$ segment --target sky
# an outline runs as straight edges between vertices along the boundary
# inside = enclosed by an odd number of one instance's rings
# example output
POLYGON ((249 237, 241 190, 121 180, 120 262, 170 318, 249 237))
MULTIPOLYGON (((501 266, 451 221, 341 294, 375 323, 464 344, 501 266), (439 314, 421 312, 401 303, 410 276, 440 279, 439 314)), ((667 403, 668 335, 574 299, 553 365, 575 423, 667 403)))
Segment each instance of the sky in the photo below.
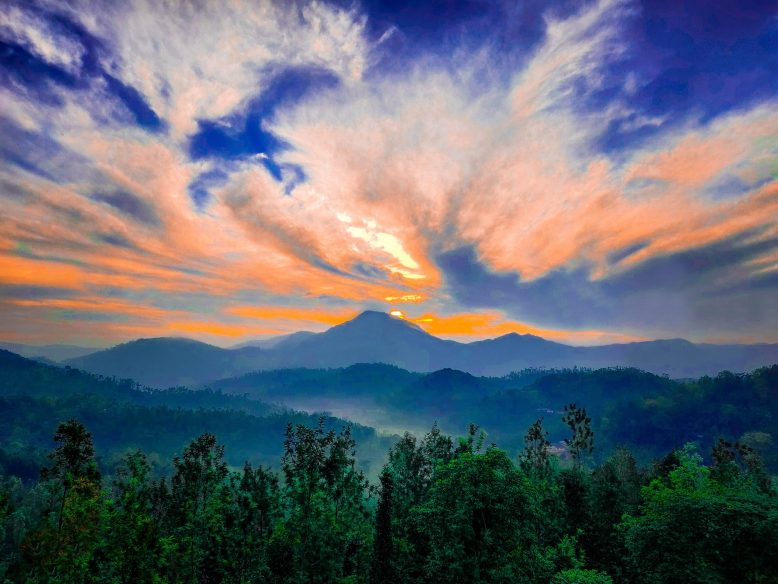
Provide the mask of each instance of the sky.
POLYGON ((68 343, 104 346, 140 337, 185 336, 227 346, 249 338, 331 327, 366 309, 394 311, 438 336, 469 341, 518 331, 578 345, 678 337, 707 342, 778 342, 778 17, 772 2, 464 0, 365 2, 244 1, 4 1, 0 24, 0 340, 28 343, 68 343))

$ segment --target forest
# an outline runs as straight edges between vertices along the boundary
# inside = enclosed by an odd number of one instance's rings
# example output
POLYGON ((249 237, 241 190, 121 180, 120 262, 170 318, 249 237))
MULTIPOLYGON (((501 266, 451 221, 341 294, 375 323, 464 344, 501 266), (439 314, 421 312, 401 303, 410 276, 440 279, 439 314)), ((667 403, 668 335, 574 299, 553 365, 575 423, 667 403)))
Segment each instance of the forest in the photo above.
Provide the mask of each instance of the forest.
POLYGON ((435 426, 422 438, 406 433, 391 448, 376 485, 357 468, 357 445, 349 427, 327 431, 323 420, 313 426, 289 424, 283 436, 283 454, 278 472, 263 466, 230 467, 217 437, 207 433, 196 438, 171 462, 172 474, 153 479, 146 455, 140 450, 128 453, 112 476, 101 475, 91 433, 75 418, 59 424, 39 480, 29 483, 5 474, 0 481, 1 576, 6 582, 51 583, 221 582, 226 583, 467 583, 484 582, 564 584, 778 582, 778 494, 756 451, 747 445, 721 439, 713 449, 709 466, 691 443, 671 451, 650 465, 640 467, 627 449, 616 449, 600 464, 591 464, 596 438, 587 410, 569 403, 561 420, 568 430, 563 456, 553 454, 541 417, 527 429, 521 454, 513 460, 473 424, 464 437, 453 439, 435 426))
POLYGON ((0 350, 0 466, 25 480, 35 479, 51 445, 51 433, 58 423, 72 417, 81 420, 92 432, 102 473, 112 474, 127 452, 140 448, 147 454, 154 476, 171 473, 173 456, 203 431, 219 436, 228 465, 240 466, 247 460, 255 465, 278 466, 282 453, 281 437, 288 423, 314 426, 323 414, 327 429, 337 429, 350 422, 359 447, 358 467, 376 482, 388 449, 406 429, 420 436, 436 421, 441 430, 453 435, 475 422, 513 459, 522 451, 525 429, 543 414, 552 445, 559 448, 568 431, 560 416, 569 402, 586 404, 599 445, 591 457, 599 464, 618 446, 626 446, 643 466, 688 442, 696 443, 708 464, 713 446, 722 437, 747 444, 759 453, 770 475, 778 472, 778 364, 741 374, 722 372, 714 377, 678 381, 631 368, 549 370, 529 369, 501 377, 477 377, 450 368, 423 375, 383 364, 359 364, 345 368, 323 370, 301 369, 260 372, 195 388, 148 389, 131 380, 99 376, 71 368, 48 365, 0 350), (338 403, 349 404, 338 411, 338 403))
POLYGON ((677 381, 632 369, 568 370, 526 370, 501 378, 476 377, 450 369, 422 375, 376 363, 341 369, 267 372, 218 383, 214 388, 152 390, 133 382, 52 366, 0 350, 0 582, 51 583, 477 583, 778 583, 778 498, 775 449, 778 365, 738 374, 677 381), (401 424, 428 415, 432 430, 388 434, 335 416, 296 411, 275 403, 278 396, 300 397, 317 391, 321 398, 349 397, 384 406, 401 424))

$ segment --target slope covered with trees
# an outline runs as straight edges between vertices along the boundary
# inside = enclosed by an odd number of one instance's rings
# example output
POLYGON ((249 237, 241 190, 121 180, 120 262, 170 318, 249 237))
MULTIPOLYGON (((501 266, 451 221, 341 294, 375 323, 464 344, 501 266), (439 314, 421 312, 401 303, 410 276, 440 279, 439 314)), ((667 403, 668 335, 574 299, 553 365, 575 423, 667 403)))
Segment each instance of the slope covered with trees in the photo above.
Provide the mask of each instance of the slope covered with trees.
POLYGON ((552 443, 562 441, 566 429, 559 416, 568 402, 586 403, 601 445, 600 453, 606 453, 620 445, 628 446, 641 462, 647 462, 681 443, 698 442, 704 451, 709 451, 721 435, 741 438, 761 450, 770 471, 778 472, 778 387, 778 364, 745 374, 723 372, 714 377, 680 381, 630 368, 549 370, 528 369, 502 377, 477 377, 458 370, 445 369, 428 374, 413 373, 384 364, 361 364, 342 369, 299 369, 258 372, 209 384, 218 390, 310 410, 326 407, 339 415, 378 427, 424 428, 434 419, 449 433, 474 422, 487 429, 490 437, 513 455, 522 447, 523 431, 539 415, 545 415, 552 443))
MULTIPOLYGON (((126 452, 139 448, 144 450, 155 474, 168 471, 172 455, 204 431, 217 433, 228 448, 228 463, 241 466, 247 459, 256 464, 278 464, 282 451, 277 439, 288 423, 315 425, 321 416, 276 407, 246 396, 224 394, 218 391, 175 388, 168 390, 154 390, 141 387, 133 381, 101 377, 73 369, 50 366, 0 350, 0 465, 25 479, 35 478, 51 444, 51 429, 64 420, 76 417, 89 425, 100 454, 98 462, 102 472, 112 472, 126 452)), ((391 442, 368 427, 354 423, 353 432, 362 446, 360 468, 376 472, 391 442)), ((327 428, 341 427, 346 421, 327 415, 323 417, 327 428)))
POLYGON ((559 444, 568 430, 560 418, 566 403, 586 403, 600 447, 595 453, 598 463, 617 446, 628 446, 640 463, 647 463, 680 444, 695 442, 707 454, 722 435, 744 442, 759 451, 770 473, 778 470, 778 364, 741 375, 726 372, 696 380, 678 381, 635 369, 563 370, 528 369, 502 377, 479 377, 448 368, 425 375, 382 364, 360 364, 341 369, 303 369, 263 371, 221 381, 204 388, 157 390, 142 387, 133 381, 98 376, 69 368, 52 367, 0 350, 0 397, 8 400, 0 411, 0 460, 15 456, 19 471, 26 465, 31 474, 50 443, 50 427, 70 416, 89 421, 102 456, 101 464, 112 464, 129 448, 142 448, 153 455, 155 469, 192 438, 206 430, 219 435, 238 465, 246 457, 254 462, 277 463, 281 454, 273 439, 288 421, 311 424, 326 410, 334 428, 344 419, 355 420, 363 456, 359 462, 375 476, 389 444, 365 425, 400 433, 407 429, 422 433, 434 420, 447 433, 476 423, 487 430, 490 438, 514 457, 523 446, 523 430, 542 414, 552 443, 559 444))

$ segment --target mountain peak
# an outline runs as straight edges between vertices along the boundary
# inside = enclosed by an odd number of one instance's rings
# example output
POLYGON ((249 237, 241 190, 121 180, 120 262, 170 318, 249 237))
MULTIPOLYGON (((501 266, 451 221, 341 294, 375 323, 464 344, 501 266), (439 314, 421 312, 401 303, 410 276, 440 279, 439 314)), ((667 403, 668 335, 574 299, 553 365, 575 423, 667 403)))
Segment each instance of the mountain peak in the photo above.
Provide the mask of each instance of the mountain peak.
POLYGON ((369 310, 365 310, 355 317, 348 322, 366 321, 369 320, 386 321, 394 319, 397 320, 402 320, 389 314, 381 311, 369 310))
POLYGON ((472 342, 473 345, 492 345, 496 344, 501 345, 516 345, 518 342, 524 345, 531 344, 548 344, 546 343, 556 344, 554 342, 533 334, 524 334, 513 332, 511 332, 497 337, 475 341, 472 342))
POLYGON ((417 331, 428 335, 423 329, 414 323, 401 317, 396 316, 383 312, 372 310, 366 310, 351 319, 328 330, 360 330, 380 332, 392 330, 399 331, 408 330, 417 331))
POLYGON ((146 337, 135 339, 120 344, 113 347, 130 347, 145 346, 152 347, 172 345, 189 346, 203 346, 213 348, 219 348, 202 341, 180 336, 168 336, 166 337, 146 337))

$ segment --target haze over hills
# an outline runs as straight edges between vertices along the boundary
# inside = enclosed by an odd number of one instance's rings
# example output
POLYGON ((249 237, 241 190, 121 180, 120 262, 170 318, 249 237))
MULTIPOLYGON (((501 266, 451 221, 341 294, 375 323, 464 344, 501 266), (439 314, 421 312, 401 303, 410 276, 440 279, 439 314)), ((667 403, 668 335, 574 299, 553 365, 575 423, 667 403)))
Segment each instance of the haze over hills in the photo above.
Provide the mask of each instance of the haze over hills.
POLYGON ((396 432, 400 429, 424 432, 434 420, 444 431, 454 433, 474 422, 486 430, 490 439, 513 452, 522 449, 525 429, 541 415, 551 440, 561 440, 569 429, 560 421, 564 406, 572 402, 585 406, 594 421, 599 446, 608 449, 624 443, 650 457, 657 456, 679 444, 696 440, 707 449, 722 435, 737 438, 749 432, 763 432, 770 465, 778 468, 778 461, 771 437, 777 435, 778 365, 761 368, 747 374, 722 373, 696 380, 677 381, 633 368, 556 370, 528 369, 501 377, 483 377, 448 368, 428 373, 415 373, 384 364, 360 364, 338 369, 295 369, 260 371, 207 384, 209 389, 311 412, 325 410, 341 418, 351 419, 371 427, 396 432))
POLYGON ((123 450, 136 444, 168 454, 204 430, 219 430, 239 456, 260 456, 263 463, 277 462, 277 443, 259 439, 271 431, 281 434, 287 421, 296 420, 315 424, 322 410, 335 427, 349 420, 357 423, 362 441, 371 444, 370 459, 377 460, 384 456, 386 444, 378 433, 426 432, 435 421, 444 432, 458 433, 474 422, 483 428, 491 440, 515 454, 522 448, 526 428, 542 415, 551 440, 560 441, 569 431, 560 418, 564 405, 573 402, 584 405, 592 418, 600 452, 608 452, 618 444, 626 444, 646 462, 685 442, 696 441, 707 451, 720 436, 757 440, 770 468, 778 468, 776 449, 772 446, 778 402, 778 364, 743 375, 725 374, 683 383, 631 368, 588 370, 527 370, 502 377, 483 377, 448 368, 422 374, 383 364, 358 364, 344 368, 259 371, 210 383, 207 391, 196 387, 157 391, 138 387, 134 381, 107 379, 73 369, 46 365, 0 350, 0 467, 3 451, 23 452, 31 439, 40 448, 49 443, 51 427, 60 420, 77 414, 97 430, 101 441, 123 450))
POLYGON ((465 343, 435 337, 410 322, 380 312, 366 311, 351 320, 320 333, 305 332, 261 341, 265 348, 250 345, 225 349, 183 338, 140 339, 65 361, 67 365, 103 375, 132 378, 141 383, 157 387, 199 384, 252 371, 299 367, 316 368, 346 367, 358 363, 386 363, 412 371, 429 372, 449 367, 476 375, 500 375, 530 367, 562 368, 577 367, 596 368, 618 366, 632 367, 677 378, 688 378, 715 374, 723 370, 742 372, 778 362, 778 344, 732 345, 695 344, 681 339, 651 341, 590 347, 577 347, 558 343, 531 335, 508 334, 494 339, 465 343))
POLYGON ((293 346, 310 337, 317 334, 310 331, 299 331, 293 333, 246 341, 232 346, 231 349, 239 349, 249 347, 266 348, 276 348, 280 346, 288 347, 293 346))
POLYGON ((0 349, 5 350, 30 358, 58 362, 79 357, 93 353, 99 349, 95 347, 87 347, 63 344, 35 345, 29 345, 25 344, 0 342, 0 349))
MULTIPOLYGON (((215 433, 230 450, 230 464, 240 467, 247 461, 257 464, 279 464, 284 430, 288 423, 316 426, 322 416, 278 407, 246 396, 183 388, 155 390, 139 387, 134 381, 108 379, 72 369, 47 365, 0 349, 0 479, 6 471, 28 479, 37 479, 41 466, 47 463, 45 452, 50 449, 52 430, 62 421, 75 417, 87 423, 104 455, 99 461, 104 470, 113 469, 125 453, 141 448, 147 452, 153 465, 180 452, 190 441, 207 431, 215 433)), ((378 434, 375 430, 350 421, 323 415, 325 427, 335 429, 350 425, 363 453, 359 465, 367 470, 371 461, 380 461, 391 443, 391 438, 378 434)))
POLYGON ((136 340, 74 359, 66 360, 65 364, 93 373, 121 378, 130 378, 142 384, 157 387, 165 387, 196 384, 205 380, 234 375, 254 368, 262 353, 261 348, 247 347, 239 349, 224 349, 194 340, 182 338, 155 338, 136 340))

